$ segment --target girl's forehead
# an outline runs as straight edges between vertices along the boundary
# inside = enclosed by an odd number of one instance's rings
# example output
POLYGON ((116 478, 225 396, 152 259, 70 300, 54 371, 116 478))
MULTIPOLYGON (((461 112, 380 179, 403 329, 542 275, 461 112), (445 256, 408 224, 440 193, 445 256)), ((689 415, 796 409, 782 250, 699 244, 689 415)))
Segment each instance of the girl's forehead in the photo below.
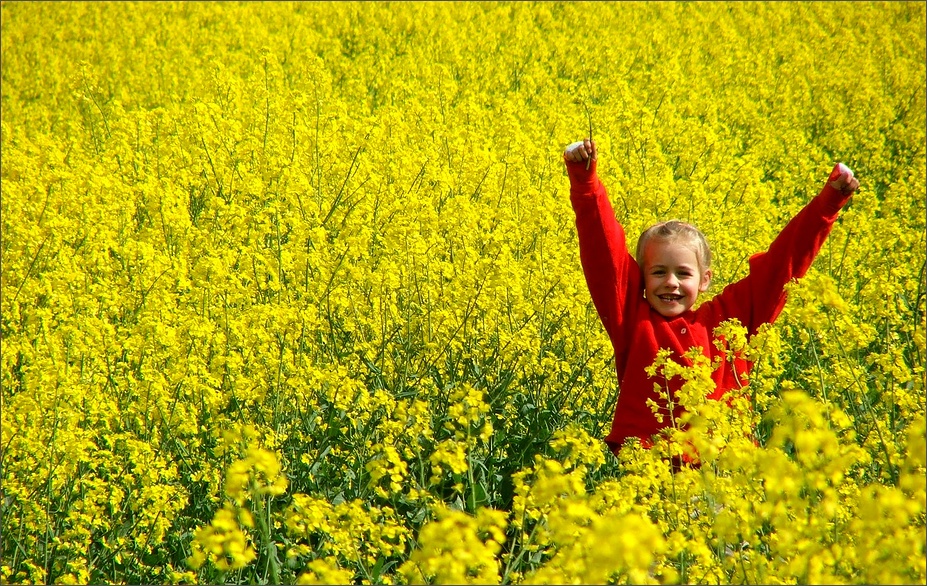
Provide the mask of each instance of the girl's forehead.
POLYGON ((651 239, 646 244, 644 250, 644 259, 647 264, 656 263, 661 263, 671 260, 678 264, 691 263, 697 266, 698 262, 696 246, 684 239, 651 239))

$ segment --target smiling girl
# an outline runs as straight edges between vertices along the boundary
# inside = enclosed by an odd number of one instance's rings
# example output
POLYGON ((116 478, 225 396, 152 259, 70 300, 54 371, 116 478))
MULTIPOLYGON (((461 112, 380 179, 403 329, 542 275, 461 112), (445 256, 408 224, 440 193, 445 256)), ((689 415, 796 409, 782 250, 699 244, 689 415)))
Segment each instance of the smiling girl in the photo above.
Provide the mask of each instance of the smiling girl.
MULTIPOLYGON (((724 321, 736 318, 752 337, 762 324, 774 322, 785 304, 785 284, 806 274, 841 211, 860 184, 844 164, 836 164, 825 186, 786 226, 766 251, 749 258, 749 274, 693 310, 699 295, 709 289, 711 253, 704 235, 695 226, 676 220, 656 224, 643 232, 637 244, 636 259, 629 254, 622 225, 617 221, 606 190, 597 175, 597 147, 591 139, 569 144, 563 155, 570 181, 570 200, 575 213, 581 263, 591 297, 613 347, 620 390, 610 433, 603 439, 616 455, 626 441, 638 441, 649 447, 660 430, 672 424, 665 417, 661 423, 648 405, 648 400, 665 404, 654 389, 654 382, 668 382, 671 394, 683 383, 678 377, 668 381, 657 381, 646 373, 660 349, 669 349, 673 360, 688 367, 692 364, 683 354, 697 346, 711 360, 720 352, 711 341, 712 331, 724 321)), ((722 360, 712 376, 716 388, 708 397, 716 400, 744 383, 752 365, 739 358, 733 362, 722 360)), ((679 417, 682 411, 677 407, 672 417, 679 417)))

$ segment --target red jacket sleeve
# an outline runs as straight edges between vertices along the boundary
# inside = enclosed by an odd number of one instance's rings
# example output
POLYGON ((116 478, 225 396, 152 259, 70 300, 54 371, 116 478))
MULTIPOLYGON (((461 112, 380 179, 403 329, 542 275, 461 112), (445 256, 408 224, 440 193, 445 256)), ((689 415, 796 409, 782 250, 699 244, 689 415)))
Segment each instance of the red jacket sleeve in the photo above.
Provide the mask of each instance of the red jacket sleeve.
POLYGON ((594 305, 618 356, 625 350, 622 346, 627 337, 622 332, 629 314, 632 309, 634 296, 642 293, 641 277, 638 265, 628 251, 623 228, 617 220, 605 188, 596 174, 596 164, 594 160, 587 171, 584 163, 566 163, 571 185, 570 200, 575 213, 581 264, 594 305))
POLYGON ((766 252, 753 255, 749 260, 749 274, 743 279, 730 285, 709 303, 713 305, 720 321, 733 317, 737 318, 747 329, 752 336, 763 323, 771 323, 778 317, 786 301, 785 285, 791 281, 805 275, 830 232, 842 208, 851 196, 839 191, 827 184, 783 229, 766 252))

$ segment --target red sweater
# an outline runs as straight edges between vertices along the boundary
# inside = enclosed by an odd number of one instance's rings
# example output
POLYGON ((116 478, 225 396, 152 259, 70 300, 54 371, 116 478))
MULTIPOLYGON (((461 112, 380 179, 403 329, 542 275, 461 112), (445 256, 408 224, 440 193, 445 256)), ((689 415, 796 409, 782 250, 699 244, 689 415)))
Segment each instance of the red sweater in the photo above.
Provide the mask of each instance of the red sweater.
MULTIPOLYGON (((683 355, 691 347, 701 347, 704 354, 711 359, 720 352, 711 341, 713 329, 725 320, 736 317, 752 337, 763 323, 772 323, 783 309, 786 296, 784 287, 791 280, 802 277, 810 267, 839 213, 850 197, 828 185, 789 222, 766 252, 753 255, 749 260, 749 275, 729 285, 717 296, 675 318, 667 318, 652 309, 643 295, 644 285, 641 270, 627 248, 624 230, 617 220, 604 186, 596 175, 596 164, 594 160, 587 171, 584 163, 566 163, 571 184, 570 197, 576 218, 581 263, 594 305, 612 343, 620 389, 611 431, 604 440, 616 454, 626 438, 637 437, 646 443, 661 429, 671 425, 667 416, 659 424, 647 403, 648 398, 666 406, 653 390, 655 382, 665 382, 648 376, 644 369, 653 363, 660 348, 670 348, 674 360, 681 364, 692 365, 683 355)), ((752 364, 744 360, 736 360, 733 366, 727 360, 712 374, 717 388, 709 397, 717 399, 745 382, 752 364)), ((683 381, 676 377, 670 381, 670 392, 677 391, 683 381)), ((836 168, 829 181, 836 177, 836 168)))

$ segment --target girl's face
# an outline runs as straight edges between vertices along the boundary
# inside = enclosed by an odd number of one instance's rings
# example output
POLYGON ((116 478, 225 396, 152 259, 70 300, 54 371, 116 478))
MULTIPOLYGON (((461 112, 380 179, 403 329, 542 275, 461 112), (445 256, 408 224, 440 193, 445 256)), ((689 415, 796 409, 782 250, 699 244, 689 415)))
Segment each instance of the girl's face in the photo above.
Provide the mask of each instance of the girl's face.
POLYGON ((643 257, 643 267, 645 295, 649 303, 657 312, 666 317, 676 317, 688 311, 694 304, 700 292, 705 292, 710 284, 711 270, 700 271, 696 252, 684 243, 673 241, 650 240, 645 246, 643 257))

